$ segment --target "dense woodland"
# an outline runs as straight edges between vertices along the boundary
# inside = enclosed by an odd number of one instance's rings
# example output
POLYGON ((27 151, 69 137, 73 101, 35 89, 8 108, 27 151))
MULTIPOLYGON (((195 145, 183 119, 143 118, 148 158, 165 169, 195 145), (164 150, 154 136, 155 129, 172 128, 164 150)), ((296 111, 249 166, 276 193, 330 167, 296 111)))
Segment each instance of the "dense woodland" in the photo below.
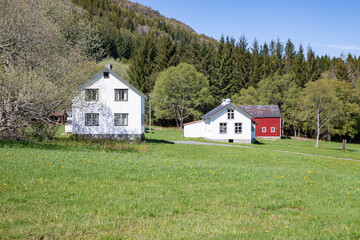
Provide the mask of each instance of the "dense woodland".
MULTIPOLYGON (((203 113, 218 105, 222 98, 230 98, 237 104, 278 104, 282 111, 284 135, 315 136, 321 124, 321 136, 327 139, 338 140, 346 138, 351 141, 359 141, 360 118, 359 99, 360 58, 350 54, 331 58, 327 56, 317 56, 310 46, 294 46, 290 39, 283 42, 279 39, 261 43, 255 39, 249 42, 244 35, 237 39, 227 36, 217 40, 196 33, 188 26, 174 19, 168 19, 151 9, 126 0, 72 0, 72 4, 64 0, 63 3, 73 10, 71 20, 76 30, 76 25, 88 23, 91 33, 91 43, 94 47, 87 47, 83 55, 90 59, 98 61, 107 58, 113 58, 130 65, 126 78, 136 87, 147 95, 153 92, 159 73, 170 67, 185 63, 192 65, 207 78, 211 97, 198 108, 203 113), (311 98, 311 92, 324 91, 323 85, 310 84, 319 80, 329 85, 327 95, 334 97, 326 101, 342 103, 333 108, 328 105, 321 107, 317 117, 313 114, 317 106, 309 106, 317 100, 311 98), (304 109, 306 101, 309 107, 304 109)), ((200 116, 188 116, 184 121, 190 121, 200 116)), ((155 120, 161 122, 159 118, 155 120)))

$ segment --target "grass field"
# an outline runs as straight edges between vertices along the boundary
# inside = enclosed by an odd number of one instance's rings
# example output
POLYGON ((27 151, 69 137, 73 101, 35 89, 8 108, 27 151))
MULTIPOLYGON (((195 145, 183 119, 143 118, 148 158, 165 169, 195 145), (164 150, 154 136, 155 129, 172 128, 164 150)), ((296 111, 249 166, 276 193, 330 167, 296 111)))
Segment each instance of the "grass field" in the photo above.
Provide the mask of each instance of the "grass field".
POLYGON ((85 142, 74 142, 67 138, 60 138, 52 142, 42 143, 0 143, 0 238, 54 239, 90 239, 94 238, 117 239, 210 239, 360 239, 360 163, 321 157, 305 156, 274 151, 278 149, 294 150, 342 157, 347 153, 349 158, 359 159, 360 146, 353 144, 348 146, 349 152, 342 153, 340 144, 323 142, 319 151, 313 147, 314 143, 291 140, 265 141, 261 144, 253 145, 254 149, 170 144, 170 140, 185 140, 179 130, 162 129, 147 135, 147 142, 140 144, 119 143, 114 141, 85 142))

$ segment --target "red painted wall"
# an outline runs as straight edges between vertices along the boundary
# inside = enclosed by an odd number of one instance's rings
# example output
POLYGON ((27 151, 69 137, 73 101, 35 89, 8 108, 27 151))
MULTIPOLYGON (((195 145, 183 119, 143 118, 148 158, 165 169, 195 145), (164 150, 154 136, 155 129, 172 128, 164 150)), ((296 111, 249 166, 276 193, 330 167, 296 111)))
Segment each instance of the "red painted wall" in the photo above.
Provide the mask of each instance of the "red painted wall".
POLYGON ((253 118, 252 120, 257 123, 255 133, 256 137, 280 137, 281 135, 281 118, 253 118), (271 132, 271 127, 275 127, 275 132, 271 132), (266 132, 262 132, 262 128, 265 127, 266 127, 266 132))

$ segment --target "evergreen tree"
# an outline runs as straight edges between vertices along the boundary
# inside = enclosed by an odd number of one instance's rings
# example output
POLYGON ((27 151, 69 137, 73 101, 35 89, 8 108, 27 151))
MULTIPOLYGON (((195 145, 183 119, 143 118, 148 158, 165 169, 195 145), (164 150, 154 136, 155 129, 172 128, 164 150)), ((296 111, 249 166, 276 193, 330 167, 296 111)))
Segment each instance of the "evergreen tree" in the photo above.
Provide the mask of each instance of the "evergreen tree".
POLYGON ((175 65, 175 60, 176 62, 175 56, 176 50, 175 52, 175 47, 172 41, 168 35, 164 35, 159 41, 157 50, 157 54, 155 60, 156 67, 155 68, 156 71, 159 72, 171 66, 175 65))
POLYGON ((276 45, 275 52, 275 72, 279 74, 282 74, 283 72, 283 63, 282 58, 283 60, 283 54, 284 48, 282 43, 281 43, 279 38, 278 37, 275 47, 276 45))
POLYGON ((307 51, 306 71, 306 80, 309 81, 314 81, 320 78, 320 69, 316 58, 315 53, 310 46, 308 46, 307 51))
POLYGON ((306 65, 302 44, 300 44, 299 49, 296 55, 293 67, 294 72, 295 76, 295 81, 297 85, 298 86, 304 88, 307 81, 306 78, 306 70, 305 72, 306 65))
POLYGON ((270 57, 268 44, 265 42, 262 48, 262 52, 261 50, 262 56, 261 73, 261 79, 267 78, 271 74, 270 65, 270 57))
POLYGON ((232 79, 232 83, 233 91, 238 92, 242 89, 240 88, 246 87, 250 85, 249 82, 250 56, 247 45, 248 45, 247 40, 244 35, 238 40, 240 41, 236 44, 235 53, 235 61, 234 66, 235 64, 234 73, 234 78, 232 79))
POLYGON ((261 58, 259 46, 257 39, 255 39, 252 46, 251 51, 251 70, 249 80, 249 85, 252 86, 256 86, 256 84, 260 81, 261 69, 261 58))
POLYGON ((342 53, 340 57, 335 59, 334 64, 334 66, 333 71, 337 79, 343 81, 349 82, 349 75, 347 67, 344 60, 344 56, 342 53))
POLYGON ((284 69, 285 74, 289 74, 292 70, 293 65, 295 60, 296 54, 295 47, 293 43, 292 43, 290 39, 288 39, 287 43, 286 41, 285 51, 284 62, 285 60, 284 69))
POLYGON ((153 71, 154 66, 155 52, 155 47, 152 39, 148 37, 143 40, 139 48, 136 52, 136 55, 132 59, 127 73, 129 77, 130 83, 139 90, 145 94, 150 93, 152 90, 155 83, 153 79, 151 79, 151 75, 153 71))

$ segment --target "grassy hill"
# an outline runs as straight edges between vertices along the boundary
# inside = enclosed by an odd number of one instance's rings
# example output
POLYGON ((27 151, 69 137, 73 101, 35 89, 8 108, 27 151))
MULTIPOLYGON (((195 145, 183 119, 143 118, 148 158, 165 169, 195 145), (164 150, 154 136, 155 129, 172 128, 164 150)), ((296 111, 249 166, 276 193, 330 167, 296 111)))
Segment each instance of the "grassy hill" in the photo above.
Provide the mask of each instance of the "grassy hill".
MULTIPOLYGON (((158 129, 151 136, 147 134, 147 143, 129 144, 114 141, 84 142, 74 142, 66 138, 47 143, 1 143, 0 154, 0 205, 0 238, 48 238, 67 239, 82 238, 181 239, 207 238, 224 239, 355 239, 360 237, 358 212, 360 197, 359 180, 360 163, 313 156, 305 156, 268 150, 265 146, 275 148, 276 143, 264 143, 261 148, 254 145, 255 149, 171 144, 168 140, 181 138, 181 130, 158 129)), ((356 145, 349 145, 350 154, 358 154, 360 147, 356 145)), ((297 141, 291 141, 294 147, 303 148, 297 141)), ((324 148, 334 148, 334 145, 323 144, 324 148)))

